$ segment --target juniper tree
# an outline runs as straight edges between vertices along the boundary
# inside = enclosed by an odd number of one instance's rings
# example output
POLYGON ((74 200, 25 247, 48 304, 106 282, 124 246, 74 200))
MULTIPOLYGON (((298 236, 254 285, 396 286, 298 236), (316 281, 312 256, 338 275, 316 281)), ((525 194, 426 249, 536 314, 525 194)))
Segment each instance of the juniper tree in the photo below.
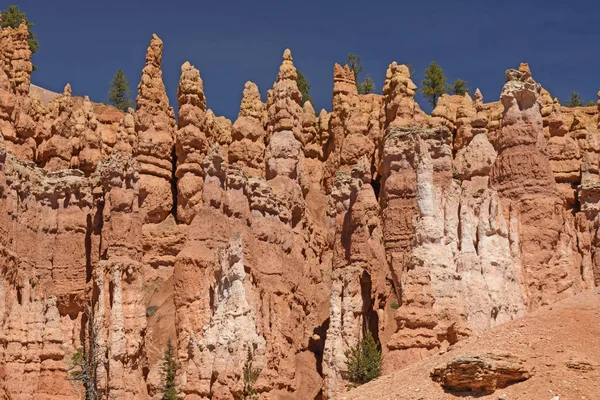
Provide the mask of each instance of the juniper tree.
POLYGON ((109 103, 113 105, 118 109, 124 112, 128 111, 128 108, 133 106, 133 102, 130 97, 131 95, 131 91, 127 80, 125 75, 121 69, 117 69, 112 81, 111 86, 109 90, 109 103))

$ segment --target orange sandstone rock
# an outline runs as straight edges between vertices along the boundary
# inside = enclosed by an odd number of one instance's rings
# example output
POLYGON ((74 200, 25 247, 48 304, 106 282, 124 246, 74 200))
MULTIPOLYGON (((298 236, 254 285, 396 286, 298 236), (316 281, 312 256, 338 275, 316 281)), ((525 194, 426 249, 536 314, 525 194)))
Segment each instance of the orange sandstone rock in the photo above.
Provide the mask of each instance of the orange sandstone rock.
POLYGON ((0 273, 0 398, 77 399, 84 393, 80 384, 66 379, 72 354, 82 345, 88 325, 88 304, 94 309, 102 353, 98 373, 100 388, 113 397, 132 399, 160 398, 160 356, 169 337, 175 342, 179 364, 178 387, 185 399, 235 399, 242 390, 244 360, 250 347, 260 371, 255 387, 264 399, 337 398, 345 388, 346 353, 369 328, 382 347, 384 373, 391 372, 451 346, 600 282, 600 139, 600 112, 597 107, 563 108, 533 80, 528 65, 508 71, 500 102, 484 103, 479 89, 471 96, 443 96, 430 117, 421 111, 414 99, 416 88, 405 65, 389 65, 382 94, 359 95, 350 68, 335 65, 332 110, 317 114, 309 102, 302 103, 291 53, 287 50, 265 105, 255 84, 247 82, 235 124, 208 109, 199 71, 187 62, 182 65, 178 93, 178 122, 167 100, 161 69, 163 42, 153 36, 138 90, 137 109, 124 113, 73 95, 69 84, 61 95, 43 96, 30 88, 30 53, 26 47, 26 27, 0 29, 0 273))

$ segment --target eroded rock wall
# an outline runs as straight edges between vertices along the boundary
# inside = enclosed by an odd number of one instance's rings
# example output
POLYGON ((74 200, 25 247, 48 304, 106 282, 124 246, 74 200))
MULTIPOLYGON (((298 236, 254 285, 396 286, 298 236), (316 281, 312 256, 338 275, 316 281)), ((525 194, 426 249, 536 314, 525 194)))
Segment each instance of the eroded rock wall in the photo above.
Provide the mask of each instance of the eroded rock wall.
POLYGON ((180 369, 176 382, 183 399, 234 399, 242 392, 243 368, 249 349, 260 372, 255 388, 263 399, 334 398, 346 388, 346 353, 369 330, 381 345, 385 373, 404 366, 462 340, 600 282, 600 144, 598 107, 563 108, 534 80, 526 63, 508 73, 499 102, 485 103, 479 89, 471 96, 442 96, 430 117, 419 109, 408 67, 393 62, 388 68, 382 94, 359 95, 351 69, 335 65, 332 110, 316 113, 311 103, 302 103, 291 51, 286 50, 277 76, 264 104, 259 87, 250 81, 245 84, 238 118, 233 123, 208 109, 200 71, 187 62, 182 65, 178 94, 178 122, 168 102, 162 76, 162 40, 153 35, 138 90, 137 107, 125 113, 72 95, 71 87, 43 103, 37 91, 30 92, 31 55, 26 47, 27 27, 0 30, 0 322, 0 397, 24 399, 76 399, 84 393, 79 382, 66 380, 73 356, 86 339, 92 307, 102 359, 98 371, 99 388, 117 399, 160 399, 160 359, 168 338, 174 342, 180 369))

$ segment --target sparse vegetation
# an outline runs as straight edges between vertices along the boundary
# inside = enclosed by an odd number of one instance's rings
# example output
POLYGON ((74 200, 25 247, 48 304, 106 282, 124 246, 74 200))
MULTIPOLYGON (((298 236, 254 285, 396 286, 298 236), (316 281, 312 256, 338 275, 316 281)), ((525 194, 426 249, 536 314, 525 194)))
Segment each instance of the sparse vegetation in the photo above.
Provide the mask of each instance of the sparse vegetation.
POLYGON ((458 95, 463 95, 463 96, 471 90, 467 86, 468 82, 464 80, 460 79, 455 79, 454 83, 449 87, 449 91, 451 94, 458 95))
POLYGON ((471 90, 467 87, 468 82, 462 79, 458 78, 451 85, 447 83, 447 78, 445 77, 442 69, 436 62, 432 61, 426 70, 422 83, 421 94, 427 99, 431 105, 435 108, 439 99, 443 94, 447 93, 455 95, 464 95, 471 90))
POLYGON ((368 382, 378 377, 381 373, 382 357, 381 352, 371 332, 367 329, 365 329, 363 339, 354 347, 349 350, 346 355, 347 359, 346 363, 347 369, 347 379, 351 382, 351 386, 355 387, 368 382))
POLYGON ((112 81, 111 86, 109 90, 109 103, 113 105, 118 109, 124 112, 127 112, 128 108, 133 107, 133 102, 130 97, 131 95, 131 91, 127 80, 125 75, 121 69, 117 69, 112 81))
MULTIPOLYGON (((27 18, 25 13, 20 10, 18 6, 14 5, 9 5, 7 9, 1 11, 1 17, 0 26, 3 28, 11 27, 17 29, 23 20, 26 24, 29 30, 28 42, 29 48, 33 55, 35 53, 39 50, 39 43, 36 37, 36 34, 32 31, 33 23, 27 18)), ((37 69, 34 64, 33 68, 34 72, 37 69)))
POLYGON ((432 61, 429 66, 425 71, 425 75, 422 83, 422 87, 421 91, 423 95, 435 109, 438 100, 441 95, 446 93, 447 87, 447 80, 440 66, 436 62, 432 61))
POLYGON ((571 95, 570 99, 567 100, 562 104, 566 107, 579 107, 584 105, 584 104, 579 95, 576 91, 573 91, 571 95))
POLYGON ((98 369, 102 362, 103 356, 103 352, 98 340, 100 329, 96 324, 93 304, 91 301, 86 312, 87 320, 87 329, 82 348, 78 349, 76 353, 71 357, 71 363, 68 369, 69 375, 67 379, 81 382, 85 390, 85 400, 99 400, 109 398, 107 391, 99 392, 98 385, 98 369))
POLYGON ((407 66, 409 70, 410 78, 412 80, 414 80, 415 70, 413 68, 412 63, 409 63, 405 65, 407 66))
POLYGON ((399 309, 400 306, 397 300, 393 300, 391 304, 390 305, 391 308, 395 310, 399 309))
POLYGON ((150 306, 146 308, 146 316, 149 317, 150 317, 155 314, 159 307, 157 306, 150 306))
POLYGON ((237 396, 241 400, 259 400, 258 394, 254 386, 258 378, 261 370, 253 366, 254 355, 252 351, 251 346, 248 346, 247 358, 243 370, 243 388, 242 392, 237 396))
POLYGON ((175 349, 170 338, 169 337, 161 363, 161 370, 163 379, 162 394, 162 400, 179 400, 179 398, 175 382, 178 371, 180 367, 176 360, 176 354, 175 349))
POLYGON ((375 87, 372 79, 368 74, 363 81, 359 80, 359 76, 363 70, 361 63, 360 55, 352 53, 348 55, 347 59, 347 63, 351 71, 353 71, 356 85, 359 94, 368 94, 373 92, 375 89, 375 87))
POLYGON ((308 82, 306 78, 301 71, 297 70, 298 78, 297 82, 298 88, 302 96, 302 103, 303 105, 305 101, 310 101, 314 108, 315 105, 311 96, 310 97, 310 92, 311 86, 308 82))

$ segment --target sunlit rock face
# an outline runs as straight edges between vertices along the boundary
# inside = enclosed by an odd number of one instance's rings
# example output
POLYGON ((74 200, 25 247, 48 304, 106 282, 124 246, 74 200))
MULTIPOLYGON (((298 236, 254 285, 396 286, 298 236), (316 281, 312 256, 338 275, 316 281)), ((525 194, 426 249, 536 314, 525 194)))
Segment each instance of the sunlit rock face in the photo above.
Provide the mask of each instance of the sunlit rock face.
POLYGON ((302 101, 291 51, 285 49, 279 71, 263 103, 260 88, 250 81, 244 85, 239 115, 233 123, 209 110, 200 70, 186 61, 182 66, 177 96, 178 118, 170 107, 162 78, 163 41, 153 35, 138 88, 137 107, 125 113, 73 95, 69 84, 61 94, 48 95, 30 85, 31 54, 26 45, 27 27, 0 30, 0 302, 0 397, 20 399, 80 399, 85 392, 80 382, 67 380, 73 356, 87 339, 92 311, 99 352, 98 390, 119 399, 161 399, 161 356, 171 338, 180 367, 176 384, 183 399, 236 399, 244 389, 244 367, 249 351, 259 374, 254 387, 264 399, 333 399, 346 389, 346 354, 369 329, 382 346, 384 373, 406 366, 472 335, 600 283, 600 161, 599 107, 563 108, 534 80, 526 63, 508 72, 499 102, 485 103, 479 89, 471 96, 442 96, 430 117, 414 101, 416 88, 407 66, 391 63, 381 94, 359 95, 351 69, 334 65, 332 110, 316 112, 312 104, 302 101))

